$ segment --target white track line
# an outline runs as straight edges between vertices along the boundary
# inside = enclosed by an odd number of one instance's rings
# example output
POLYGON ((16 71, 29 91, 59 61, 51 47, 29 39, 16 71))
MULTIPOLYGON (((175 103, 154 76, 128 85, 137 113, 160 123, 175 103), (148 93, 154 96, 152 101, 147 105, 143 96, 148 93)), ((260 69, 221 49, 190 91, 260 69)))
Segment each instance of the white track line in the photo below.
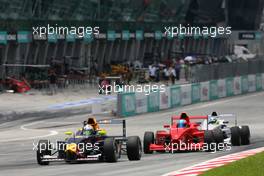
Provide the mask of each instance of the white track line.
MULTIPOLYGON (((5 142, 10 142, 19 141, 30 140, 39 138, 43 138, 53 136, 58 134, 58 132, 54 130, 50 130, 52 131, 48 131, 49 132, 49 134, 37 136, 28 137, 24 138, 15 138, 0 140, 0 143, 5 142)), ((34 122, 22 125, 21 127, 20 125, 20 129, 26 131, 32 131, 32 133, 41 131, 46 132, 48 132, 45 130, 36 129, 32 129, 28 128, 28 126, 32 126, 40 123, 44 123, 46 121, 36 121, 38 122, 34 122)), ((19 133, 19 131, 14 132, 17 133, 19 133)))

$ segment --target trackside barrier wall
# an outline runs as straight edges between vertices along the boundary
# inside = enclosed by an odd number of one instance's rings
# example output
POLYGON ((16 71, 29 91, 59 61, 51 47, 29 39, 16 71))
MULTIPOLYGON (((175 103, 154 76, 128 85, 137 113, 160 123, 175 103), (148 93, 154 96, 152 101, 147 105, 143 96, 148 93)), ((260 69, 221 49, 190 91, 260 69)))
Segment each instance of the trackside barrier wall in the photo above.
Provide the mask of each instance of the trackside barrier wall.
POLYGON ((264 73, 261 74, 253 74, 245 76, 232 77, 224 78, 226 79, 213 80, 205 82, 197 83, 182 85, 177 85, 168 87, 162 92, 161 90, 153 91, 148 95, 144 93, 133 92, 125 93, 118 93, 117 112, 120 117, 125 117, 138 114, 149 112, 156 112, 162 110, 196 103, 201 102, 215 100, 220 98, 229 97, 242 94, 264 90, 264 73))

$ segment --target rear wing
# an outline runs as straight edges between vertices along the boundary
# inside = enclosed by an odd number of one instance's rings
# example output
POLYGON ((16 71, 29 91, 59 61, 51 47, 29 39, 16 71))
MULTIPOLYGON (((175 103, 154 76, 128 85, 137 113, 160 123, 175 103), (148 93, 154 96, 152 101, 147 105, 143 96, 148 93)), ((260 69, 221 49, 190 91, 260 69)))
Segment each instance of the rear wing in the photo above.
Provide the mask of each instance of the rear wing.
POLYGON ((173 125, 173 123, 175 120, 186 119, 188 123, 189 122, 191 121, 189 120, 206 120, 207 130, 208 128, 208 121, 209 117, 207 116, 187 116, 185 113, 183 117, 182 115, 180 116, 172 116, 171 119, 171 125, 173 125))
MULTIPOLYGON (((203 119, 208 121, 208 116, 189 116, 186 118, 189 118, 191 120, 196 120, 203 119)), ((181 117, 183 116, 172 116, 171 118, 171 122, 172 124, 174 120, 175 120, 186 119, 181 117)))
POLYGON ((208 120, 211 120, 209 119, 213 117, 216 118, 222 118, 222 119, 230 117, 234 118, 235 122, 235 126, 237 126, 237 116, 235 114, 229 113, 231 114, 220 114, 216 116, 208 115, 208 120))
POLYGON ((111 119, 109 120, 98 120, 97 123, 100 124, 122 124, 122 125, 123 131, 122 129, 123 133, 122 136, 119 137, 126 137, 126 121, 125 120, 117 119, 111 119))
MULTIPOLYGON (((205 120, 209 117, 207 116, 189 116, 188 115, 189 119, 205 119, 205 120)), ((183 118, 180 116, 172 116, 173 121, 174 120, 178 120, 183 118)))

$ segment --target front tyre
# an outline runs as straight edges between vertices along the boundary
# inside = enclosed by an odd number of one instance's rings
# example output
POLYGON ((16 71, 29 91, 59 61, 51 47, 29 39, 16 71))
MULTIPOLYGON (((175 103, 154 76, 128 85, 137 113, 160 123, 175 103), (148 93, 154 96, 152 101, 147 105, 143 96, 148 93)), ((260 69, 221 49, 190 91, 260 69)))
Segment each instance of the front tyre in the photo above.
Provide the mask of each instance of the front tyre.
POLYGON ((37 163, 40 165, 49 165, 49 161, 43 161, 43 159, 42 159, 44 155, 51 155, 50 142, 51 141, 45 140, 40 140, 38 143, 38 148, 36 152, 37 158, 37 163))
POLYGON ((234 146, 240 146, 241 144, 241 143, 240 128, 237 126, 235 126, 230 128, 231 134, 231 144, 234 146))
POLYGON ((118 144, 114 138, 106 138, 104 141, 104 147, 103 145, 105 160, 108 162, 117 162, 118 159, 120 155, 120 148, 118 144))
POLYGON ((128 137, 127 140, 126 149, 127 147, 127 155, 129 160, 132 161, 136 160, 140 160, 142 155, 142 147, 140 138, 137 136, 130 136, 132 137, 128 137))
POLYGON ((68 163, 72 163, 76 162, 77 158, 77 154, 71 151, 66 151, 65 154, 65 161, 68 163))
POLYGON ((154 133, 152 132, 145 132, 144 137, 144 142, 143 140, 144 146, 144 153, 147 154, 152 154, 153 152, 154 151, 150 150, 150 145, 154 143, 154 133))

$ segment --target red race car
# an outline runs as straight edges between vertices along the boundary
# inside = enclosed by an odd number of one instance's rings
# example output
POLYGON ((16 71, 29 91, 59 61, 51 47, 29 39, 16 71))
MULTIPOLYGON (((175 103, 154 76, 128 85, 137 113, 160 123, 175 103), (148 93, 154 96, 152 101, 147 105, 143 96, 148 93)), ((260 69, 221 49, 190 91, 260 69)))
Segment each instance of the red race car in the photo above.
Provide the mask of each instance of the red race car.
MULTIPOLYGON (((164 125, 165 130, 157 131, 155 137, 153 132, 145 132, 144 137, 144 153, 149 154, 153 153, 153 151, 164 152, 168 151, 172 153, 176 151, 195 151, 199 150, 210 151, 214 150, 214 148, 218 148, 218 144, 224 145, 224 138, 221 130, 201 130, 201 123, 196 120, 202 120, 208 124, 208 116, 189 116, 185 113, 183 113, 179 116, 171 116, 171 125, 164 125), (191 122, 191 120, 195 120, 197 122, 191 122)), ((223 148, 226 146, 222 146, 223 148)))

